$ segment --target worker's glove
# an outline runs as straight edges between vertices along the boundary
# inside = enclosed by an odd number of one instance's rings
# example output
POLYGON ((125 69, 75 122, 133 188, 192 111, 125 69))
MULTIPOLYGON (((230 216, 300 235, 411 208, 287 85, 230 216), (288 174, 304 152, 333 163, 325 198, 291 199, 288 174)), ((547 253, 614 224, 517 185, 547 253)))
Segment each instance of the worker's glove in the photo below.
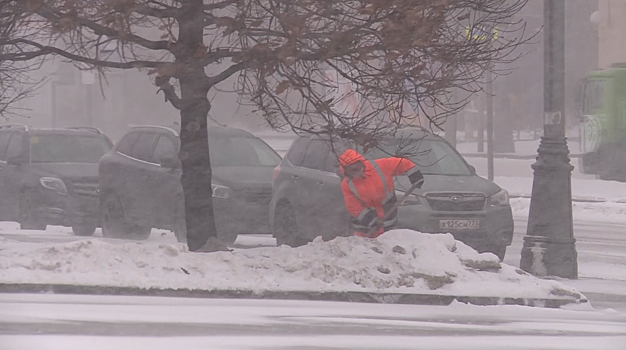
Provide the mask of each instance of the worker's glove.
POLYGON ((367 233, 366 233, 368 238, 374 238, 378 235, 377 234, 381 227, 383 227, 383 222, 380 218, 376 218, 370 225, 368 225, 369 228, 367 233))
POLYGON ((367 212, 360 221, 362 225, 366 226, 370 228, 374 227, 379 220, 375 209, 369 209, 367 212))
POLYGON ((382 223, 383 223, 381 219, 380 218, 376 218, 368 224, 368 227, 371 229, 377 229, 381 227, 382 227, 382 223))
POLYGON ((420 170, 416 170, 408 174, 409 182, 413 185, 417 183, 421 183, 418 185, 417 184, 417 188, 421 188, 422 185, 424 181, 424 178, 420 170))

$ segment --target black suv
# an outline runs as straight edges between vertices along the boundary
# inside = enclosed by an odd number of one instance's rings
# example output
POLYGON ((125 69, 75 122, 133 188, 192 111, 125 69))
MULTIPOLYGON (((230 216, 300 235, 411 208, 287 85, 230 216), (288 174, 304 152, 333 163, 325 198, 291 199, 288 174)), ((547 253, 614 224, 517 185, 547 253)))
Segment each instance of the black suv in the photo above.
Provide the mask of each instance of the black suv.
POLYGON ((76 235, 85 236, 93 235, 99 223, 98 166, 99 159, 112 148, 112 142, 96 128, 85 127, 45 129, 31 129, 22 125, 1 125, 0 130, 0 221, 18 221, 22 229, 45 230, 46 225, 54 225, 71 226, 76 235))
MULTIPOLYGON (((503 260, 507 246, 511 244, 514 227, 508 193, 494 183, 476 175, 474 168, 466 163, 462 156, 442 138, 423 129, 405 128, 393 138, 386 139, 363 155, 369 160, 393 156, 404 156, 412 160, 419 167, 425 178, 424 186, 403 202, 399 209, 397 228, 406 228, 428 233, 451 233, 456 238, 481 252, 490 251, 503 260)), ((274 236, 279 244, 295 246, 304 244, 319 236, 326 240, 339 236, 351 235, 348 223, 349 216, 345 207, 341 186, 342 176, 338 168, 337 156, 350 144, 346 142, 335 143, 335 153, 330 150, 329 143, 320 137, 304 135, 295 139, 280 165, 274 170, 273 196, 270 207, 270 218, 274 236)), ((401 176, 396 179, 395 188, 399 198, 410 185, 407 176, 401 176)))
MULTIPOLYGON (((155 126, 137 126, 126 133, 110 152, 101 159, 99 172, 100 180, 103 233, 106 237, 137 239, 147 239, 153 227, 173 231, 180 242, 186 241, 184 214, 184 201, 178 157, 180 142, 178 133, 172 129, 155 126)), ((272 182, 272 171, 281 161, 280 156, 262 140, 243 130, 212 125, 209 129, 209 141, 212 170, 212 185, 215 216, 219 239, 227 243, 233 243, 239 233, 270 233, 268 214, 272 182)))

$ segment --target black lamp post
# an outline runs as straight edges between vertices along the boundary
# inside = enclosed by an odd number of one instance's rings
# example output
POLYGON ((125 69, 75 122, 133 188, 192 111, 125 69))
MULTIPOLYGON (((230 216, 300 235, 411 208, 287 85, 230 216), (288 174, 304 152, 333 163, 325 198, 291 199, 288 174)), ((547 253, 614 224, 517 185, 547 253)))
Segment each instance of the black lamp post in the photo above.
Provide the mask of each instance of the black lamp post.
POLYGON ((569 152, 565 135, 565 120, 564 116, 565 104, 564 88, 565 76, 565 62, 564 49, 565 25, 564 0, 544 0, 544 135, 541 140, 536 161, 532 166, 534 170, 534 176, 528 226, 521 254, 520 267, 527 272, 540 276, 555 276, 567 278, 578 278, 577 257, 573 232, 571 182, 571 173, 574 167, 570 163, 569 152))

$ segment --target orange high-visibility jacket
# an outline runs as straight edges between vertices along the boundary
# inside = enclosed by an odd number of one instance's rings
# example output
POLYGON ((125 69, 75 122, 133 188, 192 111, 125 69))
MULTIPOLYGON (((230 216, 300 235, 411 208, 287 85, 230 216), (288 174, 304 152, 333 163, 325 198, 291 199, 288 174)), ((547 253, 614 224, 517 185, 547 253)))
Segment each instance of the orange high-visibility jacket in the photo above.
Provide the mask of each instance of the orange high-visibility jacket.
MULTIPOLYGON (((372 162, 368 161, 361 154, 349 148, 338 158, 343 173, 343 167, 362 160, 365 166, 364 178, 344 178, 342 182, 342 189, 347 209, 352 217, 351 223, 355 231, 355 235, 362 236, 368 236, 367 225, 371 223, 371 211, 375 210, 377 218, 383 220, 385 215, 384 207, 386 203, 395 202, 394 176, 405 174, 409 175, 418 170, 414 163, 407 159, 394 157, 378 159, 372 162)), ((385 219, 384 226, 373 236, 377 237, 385 231, 384 227, 392 227, 397 222, 397 215, 385 219)))

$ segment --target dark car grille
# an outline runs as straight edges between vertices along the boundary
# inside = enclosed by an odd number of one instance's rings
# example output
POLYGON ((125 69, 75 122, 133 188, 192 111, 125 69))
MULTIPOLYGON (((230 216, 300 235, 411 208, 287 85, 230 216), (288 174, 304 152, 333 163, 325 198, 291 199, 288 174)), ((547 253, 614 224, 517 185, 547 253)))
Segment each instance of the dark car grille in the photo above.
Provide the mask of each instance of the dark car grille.
POLYGON ((451 212, 466 211, 480 211, 484 209, 485 205, 485 195, 478 193, 435 193, 433 194, 428 194, 426 198, 431 208, 436 211, 447 211, 451 212))
POLYGON ((82 196, 91 197, 99 197, 98 187, 99 185, 97 181, 96 182, 87 180, 73 180, 72 183, 72 190, 74 194, 82 196))

